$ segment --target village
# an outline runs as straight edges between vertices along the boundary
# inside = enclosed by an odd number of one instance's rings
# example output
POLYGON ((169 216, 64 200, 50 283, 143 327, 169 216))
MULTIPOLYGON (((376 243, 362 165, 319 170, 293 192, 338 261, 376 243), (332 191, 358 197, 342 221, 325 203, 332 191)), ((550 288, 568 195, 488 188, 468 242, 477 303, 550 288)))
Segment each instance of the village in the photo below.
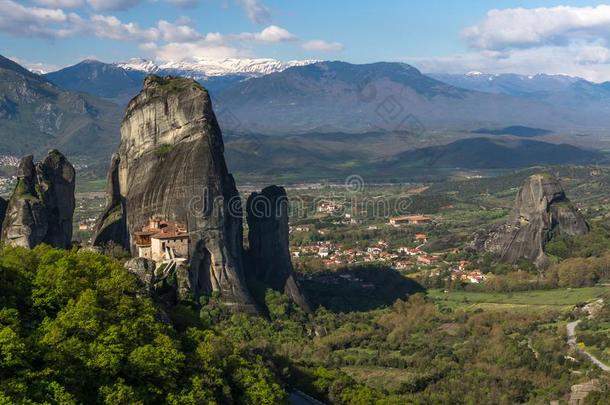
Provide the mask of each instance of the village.
MULTIPOLYGON (((430 238, 427 233, 414 231, 434 224, 435 218, 424 215, 407 215, 391 217, 384 223, 364 224, 349 213, 345 213, 340 220, 334 219, 331 223, 337 227, 363 227, 372 233, 386 229, 402 230, 406 234, 414 236, 409 240, 401 239, 401 243, 387 239, 378 239, 362 240, 355 243, 344 244, 334 239, 331 235, 332 230, 318 229, 312 224, 301 224, 289 227, 292 239, 291 254, 296 265, 310 263, 330 270, 334 270, 356 265, 371 264, 392 268, 403 274, 412 276, 418 273, 427 277, 437 277, 444 270, 449 270, 450 280, 465 283, 478 284, 484 282, 486 277, 480 270, 472 267, 468 260, 449 260, 445 252, 431 252, 426 247, 430 238), (309 241, 305 238, 306 243, 293 243, 298 240, 302 240, 298 235, 308 235, 309 241)), ((316 212, 329 217, 340 209, 339 205, 325 202, 318 205, 316 212)))

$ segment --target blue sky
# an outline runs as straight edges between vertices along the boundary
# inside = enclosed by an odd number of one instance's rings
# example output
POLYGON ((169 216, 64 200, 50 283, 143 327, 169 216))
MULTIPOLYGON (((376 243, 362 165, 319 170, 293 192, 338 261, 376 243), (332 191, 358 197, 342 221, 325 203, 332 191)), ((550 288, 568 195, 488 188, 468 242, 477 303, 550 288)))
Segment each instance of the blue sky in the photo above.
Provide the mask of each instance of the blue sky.
POLYGON ((160 62, 172 60, 233 57, 267 57, 279 59, 328 59, 362 63, 384 60, 409 62, 427 72, 464 72, 475 70, 493 73, 512 72, 530 74, 545 72, 578 75, 597 81, 610 80, 610 4, 587 1, 537 1, 429 0, 425 1, 305 0, 22 0, 0 0, 0 53, 32 67, 64 67, 88 57, 110 62, 142 57, 160 62))

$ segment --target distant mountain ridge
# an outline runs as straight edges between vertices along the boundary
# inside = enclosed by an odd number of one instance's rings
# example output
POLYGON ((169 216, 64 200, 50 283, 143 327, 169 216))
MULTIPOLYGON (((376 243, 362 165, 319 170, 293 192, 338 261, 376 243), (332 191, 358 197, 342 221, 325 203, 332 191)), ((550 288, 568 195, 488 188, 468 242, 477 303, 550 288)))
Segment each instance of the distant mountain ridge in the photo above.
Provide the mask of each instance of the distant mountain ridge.
MULTIPOLYGON (((402 63, 381 62, 357 65, 344 62, 320 62, 311 65, 289 68, 284 71, 240 82, 228 87, 218 95, 217 102, 221 111, 229 111, 242 130, 264 133, 403 131, 414 132, 414 127, 438 131, 469 131, 479 128, 502 128, 515 125, 546 128, 551 130, 586 127, 593 121, 581 118, 580 111, 559 110, 552 105, 532 99, 501 94, 494 94, 459 88, 423 74, 412 66, 402 63)), ((603 116, 596 120, 596 126, 601 121, 610 124, 610 117, 603 116)))
MULTIPOLYGON (((573 146, 513 138, 532 136, 544 138, 558 128, 566 128, 581 112, 571 113, 529 98, 487 93, 459 88, 427 76, 412 66, 400 63, 380 63, 357 65, 341 62, 318 62, 257 77, 235 79, 234 83, 219 85, 226 76, 209 77, 204 83, 218 86, 211 93, 223 133, 230 167, 237 172, 247 176, 286 174, 290 178, 340 178, 357 168, 381 179, 390 176, 400 178, 435 167, 483 169, 521 167, 542 164, 582 164, 604 161, 603 154, 573 146), (489 134, 489 138, 472 138, 475 129, 489 134)), ((118 126, 124 108, 97 98, 87 92, 110 98, 140 90, 146 73, 89 60, 46 76, 38 75, 5 58, 0 59, 0 154, 44 153, 50 147, 62 148, 67 154, 87 157, 93 162, 107 162, 118 141, 118 126)))
POLYGON ((135 70, 127 70, 112 64, 108 64, 94 60, 89 59, 72 66, 62 69, 58 71, 45 74, 44 77, 58 86, 68 90, 92 94, 98 97, 106 99, 122 104, 126 104, 141 88, 146 73, 135 70))
POLYGON ((571 145, 561 144, 554 144, 532 140, 500 138, 496 139, 484 138, 470 138, 456 141, 446 145, 433 146, 400 153, 381 166, 393 170, 412 168, 436 168, 485 169, 504 169, 543 165, 582 164, 600 163, 607 160, 605 156, 599 152, 581 149, 571 145))
POLYGON ((219 110, 219 120, 226 131, 238 133, 280 133, 333 132, 408 131, 435 130, 468 132, 482 128, 493 130, 516 126, 538 128, 567 133, 599 132, 610 126, 610 84, 595 84, 579 78, 555 75, 493 75, 475 72, 464 75, 427 75, 405 63, 385 62, 358 65, 345 62, 319 62, 311 60, 281 62, 273 59, 229 59, 157 64, 143 59, 132 59, 126 62, 110 64, 89 60, 44 76, 57 85, 73 91, 85 92, 124 105, 138 92, 145 76, 150 73, 194 78, 207 88, 219 110))
POLYGON ((546 103, 558 108, 563 109, 579 111, 582 117, 592 121, 598 120, 599 116, 610 114, 610 82, 596 83, 577 77, 562 75, 537 74, 528 76, 515 74, 488 74, 477 72, 471 72, 467 74, 430 74, 430 76, 455 86, 470 90, 496 94, 501 94, 525 98, 546 103))
POLYGON ((235 83, 251 78, 260 77, 268 74, 282 71, 290 67, 306 65, 317 62, 313 60, 280 61, 273 59, 239 59, 201 60, 186 62, 169 62, 161 64, 157 64, 149 60, 134 58, 125 62, 111 63, 106 63, 90 59, 85 60, 77 64, 43 75, 49 80, 59 86, 69 90, 85 92, 124 105, 140 91, 145 76, 152 73, 162 76, 171 75, 191 78, 198 81, 214 94, 235 83))
POLYGON ((433 73, 427 74, 431 77, 444 82, 458 87, 475 91, 516 96, 534 96, 544 94, 552 93, 566 89, 571 85, 580 81, 586 81, 585 79, 564 75, 554 75, 542 74, 530 75, 508 74, 491 74, 479 72, 471 72, 464 74, 453 74, 433 73))
POLYGON ((98 158, 105 156, 113 150, 118 141, 117 136, 121 110, 117 105, 101 100, 92 95, 67 91, 56 86, 44 77, 31 72, 11 60, 0 56, 0 135, 0 154, 10 155, 41 154, 52 148, 57 148, 70 155, 85 155, 98 158))

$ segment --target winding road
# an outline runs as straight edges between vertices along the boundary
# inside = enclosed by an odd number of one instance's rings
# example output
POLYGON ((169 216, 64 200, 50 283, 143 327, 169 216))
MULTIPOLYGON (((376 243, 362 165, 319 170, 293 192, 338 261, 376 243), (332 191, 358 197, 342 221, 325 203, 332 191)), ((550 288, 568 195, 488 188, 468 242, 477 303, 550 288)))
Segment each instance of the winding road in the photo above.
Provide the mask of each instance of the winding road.
POLYGON ((593 363, 606 372, 610 372, 610 367, 601 361, 599 359, 582 348, 577 344, 575 330, 577 326, 582 320, 577 320, 567 324, 566 328, 567 330, 567 343, 572 347, 590 359, 593 363))

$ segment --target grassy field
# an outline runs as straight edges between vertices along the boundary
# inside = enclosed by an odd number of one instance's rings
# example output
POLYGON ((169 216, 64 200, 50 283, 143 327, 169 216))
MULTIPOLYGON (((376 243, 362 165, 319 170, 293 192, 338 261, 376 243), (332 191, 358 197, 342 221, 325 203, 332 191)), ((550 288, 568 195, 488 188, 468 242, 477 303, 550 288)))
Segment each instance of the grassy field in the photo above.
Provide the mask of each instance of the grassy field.
POLYGON ((571 309, 574 305, 591 301, 600 297, 605 293, 610 292, 609 287, 598 286, 586 288, 543 290, 508 293, 478 292, 452 291, 446 293, 441 290, 428 290, 428 296, 438 303, 450 307, 466 309, 473 309, 480 308, 501 310, 514 308, 524 310, 558 309, 563 310, 571 309))
POLYGON ((402 385, 405 384, 409 385, 417 378, 417 374, 404 369, 400 369, 380 367, 371 367, 347 366, 340 369, 358 381, 377 389, 388 392, 394 392, 400 390, 402 385))
POLYGON ((97 192, 101 192, 105 191, 106 185, 106 178, 102 179, 97 179, 93 180, 89 179, 77 179, 76 186, 76 193, 97 192))

